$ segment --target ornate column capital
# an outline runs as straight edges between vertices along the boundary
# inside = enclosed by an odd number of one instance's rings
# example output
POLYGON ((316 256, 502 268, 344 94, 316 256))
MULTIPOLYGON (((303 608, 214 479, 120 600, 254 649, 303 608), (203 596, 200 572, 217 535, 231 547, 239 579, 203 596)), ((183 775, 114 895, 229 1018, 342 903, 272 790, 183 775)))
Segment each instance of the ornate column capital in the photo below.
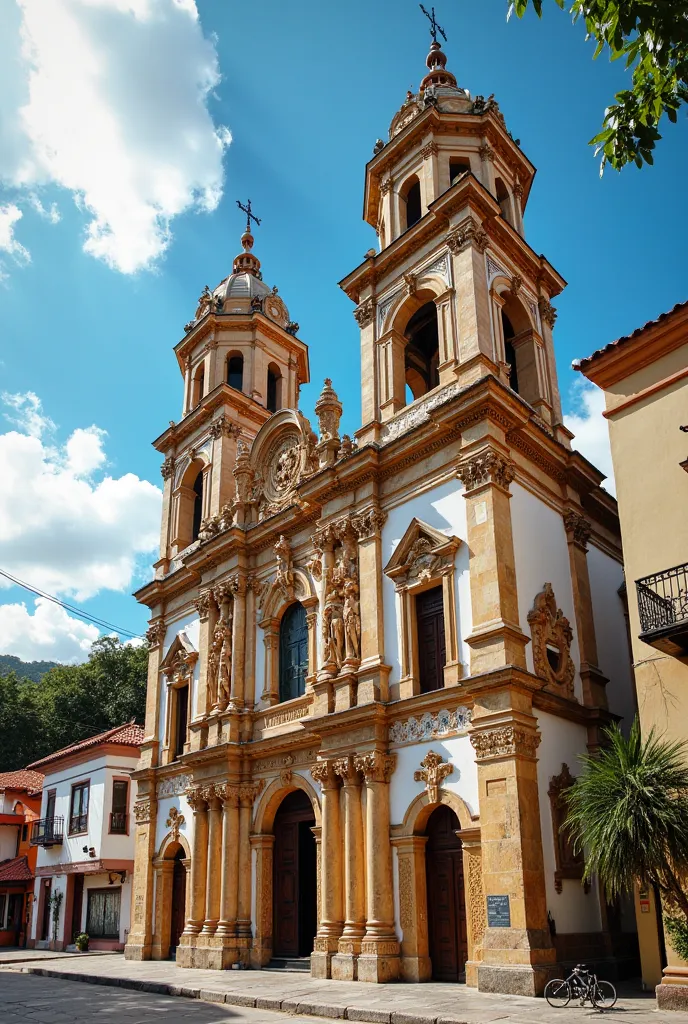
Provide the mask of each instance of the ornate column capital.
POLYGON ((466 493, 488 484, 498 486, 508 493, 509 487, 515 476, 515 465, 511 460, 495 450, 490 448, 469 457, 460 463, 457 472, 464 485, 466 493))
POLYGON ((149 627, 146 633, 146 638, 151 648, 157 647, 163 644, 166 631, 166 626, 163 619, 155 619, 150 622, 149 627))
POLYGON ((587 550, 587 546, 592 530, 590 521, 582 514, 573 509, 569 509, 564 512, 563 518, 568 542, 573 543, 584 550, 587 550))
POLYGON ((206 797, 206 793, 207 787, 197 786, 186 791, 185 796, 194 813, 199 813, 205 810, 207 802, 206 797))
POLYGON ((161 474, 164 481, 172 477, 175 469, 175 458, 169 454, 165 459, 161 467, 161 474))
POLYGON ((220 801, 226 806, 233 807, 238 807, 240 794, 239 791, 239 786, 232 784, 215 785, 215 794, 220 801))
POLYGON ((446 763, 440 755, 431 750, 426 755, 420 763, 422 769, 414 771, 414 780, 424 782, 429 801, 434 804, 439 802, 439 789, 443 780, 449 775, 453 773, 454 768, 452 763, 446 763))
POLYGON ((360 303, 353 312, 354 317, 362 330, 374 321, 375 311, 375 305, 372 299, 369 298, 360 303))
POLYGON ((479 253, 484 253, 489 241, 489 237, 484 229, 469 217, 448 233, 445 240, 448 248, 455 255, 462 252, 470 246, 474 246, 479 253))
POLYGON ((351 522, 353 529, 358 536, 359 540, 364 540, 379 536, 382 528, 389 514, 376 505, 375 505, 353 516, 351 522))
POLYGON ((479 154, 482 161, 488 161, 493 162, 495 154, 493 149, 486 143, 485 143, 479 147, 479 154))
POLYGON ((265 783, 263 779, 248 783, 243 783, 238 786, 238 793, 240 805, 244 807, 251 807, 257 797, 263 790, 265 783))
POLYGON ((510 724, 471 731, 470 740, 476 752, 476 760, 484 761, 507 757, 519 756, 535 760, 537 748, 540 742, 540 735, 536 731, 510 724))
POLYGON ((541 296, 538 301, 538 306, 542 320, 553 330, 558 314, 554 306, 543 296, 541 296))
POLYGON ((439 148, 437 143, 433 140, 424 146, 421 150, 421 156, 425 159, 431 156, 437 155, 439 148))
POLYGON ((363 754, 354 756, 354 767, 364 776, 366 783, 383 782, 388 784, 396 767, 397 758, 396 754, 385 754, 378 750, 374 750, 363 754))
POLYGON ((205 621, 208 617, 210 608, 211 592, 210 590, 199 593, 201 594, 193 601, 194 606, 199 614, 201 621, 205 621))
POLYGON ((241 436, 241 432, 240 427, 224 414, 211 423, 209 430, 209 434, 214 440, 224 436, 237 438, 241 436))
POLYGON ((323 790, 334 789, 338 788, 340 781, 338 775, 335 771, 335 760, 320 758, 310 767, 310 773, 313 779, 318 782, 323 790))
POLYGON ((354 762, 354 755, 336 759, 333 764, 333 768, 336 775, 340 777, 344 786, 357 787, 361 785, 361 775, 354 762))

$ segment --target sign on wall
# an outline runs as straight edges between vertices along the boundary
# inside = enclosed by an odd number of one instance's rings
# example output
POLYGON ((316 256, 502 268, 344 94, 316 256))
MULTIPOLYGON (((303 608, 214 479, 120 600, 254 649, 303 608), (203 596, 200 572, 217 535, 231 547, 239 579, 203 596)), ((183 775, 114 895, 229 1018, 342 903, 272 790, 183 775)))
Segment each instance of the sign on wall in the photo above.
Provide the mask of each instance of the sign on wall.
POLYGON ((487 919, 488 927, 511 927, 509 895, 487 895, 487 919))

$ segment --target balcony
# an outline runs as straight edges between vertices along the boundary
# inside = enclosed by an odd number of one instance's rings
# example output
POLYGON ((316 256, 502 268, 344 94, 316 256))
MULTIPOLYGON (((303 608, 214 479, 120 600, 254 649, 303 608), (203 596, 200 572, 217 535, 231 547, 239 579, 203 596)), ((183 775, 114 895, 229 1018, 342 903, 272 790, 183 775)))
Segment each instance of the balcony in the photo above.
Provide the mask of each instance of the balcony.
POLYGON ((688 654, 688 564, 684 564, 636 581, 636 587, 641 628, 640 639, 666 654, 680 657, 688 654))
POLYGON ((125 812, 111 812, 110 815, 109 834, 115 834, 124 835, 128 834, 128 814, 125 812))
POLYGON ((55 845, 61 845, 63 841, 64 829, 64 820, 62 816, 39 819, 33 822, 32 826, 30 842, 32 846, 36 846, 51 847, 55 845))

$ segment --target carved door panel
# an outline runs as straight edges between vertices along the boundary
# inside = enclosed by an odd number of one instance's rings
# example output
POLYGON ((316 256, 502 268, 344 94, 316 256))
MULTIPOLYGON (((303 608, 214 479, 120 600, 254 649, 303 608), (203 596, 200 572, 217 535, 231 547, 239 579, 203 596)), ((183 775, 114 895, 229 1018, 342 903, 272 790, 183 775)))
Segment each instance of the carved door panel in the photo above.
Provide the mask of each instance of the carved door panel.
POLYGON ((276 957, 297 957, 299 953, 299 900, 298 823, 293 821, 276 820, 275 831, 273 898, 274 910, 273 952, 276 957))
POLYGON ((442 586, 418 594, 416 601, 416 609, 419 677, 421 692, 427 692, 442 688, 445 684, 443 671, 446 661, 446 650, 442 586))
POLYGON ((182 862, 183 853, 175 858, 173 871, 172 890, 170 944, 170 954, 173 955, 185 926, 186 878, 186 868, 182 862))
POLYGON ((467 932, 462 862, 461 844, 455 832, 460 826, 455 814, 447 807, 441 805, 432 815, 428 824, 428 843, 426 849, 427 893, 428 905, 429 949, 432 966, 432 975, 435 980, 457 982, 463 978, 467 956, 467 932))
POLYGON ((283 617, 280 627, 279 684, 280 701, 290 700, 305 693, 305 680, 308 669, 308 638, 305 608, 297 602, 289 607, 283 617))

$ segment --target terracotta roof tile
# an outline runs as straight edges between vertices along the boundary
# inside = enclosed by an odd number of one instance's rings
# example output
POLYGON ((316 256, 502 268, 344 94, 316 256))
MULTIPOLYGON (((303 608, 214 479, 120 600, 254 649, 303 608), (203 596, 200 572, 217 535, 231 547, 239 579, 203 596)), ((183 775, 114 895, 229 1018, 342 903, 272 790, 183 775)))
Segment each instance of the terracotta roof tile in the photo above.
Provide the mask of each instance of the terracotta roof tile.
POLYGON ((599 349, 593 352, 590 356, 573 361, 572 366, 575 370, 584 370, 592 361, 632 340, 649 328, 654 326, 681 310, 688 307, 688 301, 684 301, 676 304, 672 309, 661 314, 656 318, 648 321, 628 335, 611 342, 599 349))
POLYGON ((0 862, 0 884, 32 881, 33 875, 29 867, 27 857, 22 856, 13 859, 0 862))
POLYGON ((144 731, 142 727, 133 723, 126 723, 68 746, 50 754, 32 763, 28 768, 33 768, 51 763, 71 754, 94 747, 104 743, 132 746, 140 746, 144 738, 144 731))
POLYGON ((9 789, 14 790, 19 790, 31 792, 40 792, 42 789, 44 776, 43 773, 26 769, 19 770, 0 773, 0 791, 9 789))

